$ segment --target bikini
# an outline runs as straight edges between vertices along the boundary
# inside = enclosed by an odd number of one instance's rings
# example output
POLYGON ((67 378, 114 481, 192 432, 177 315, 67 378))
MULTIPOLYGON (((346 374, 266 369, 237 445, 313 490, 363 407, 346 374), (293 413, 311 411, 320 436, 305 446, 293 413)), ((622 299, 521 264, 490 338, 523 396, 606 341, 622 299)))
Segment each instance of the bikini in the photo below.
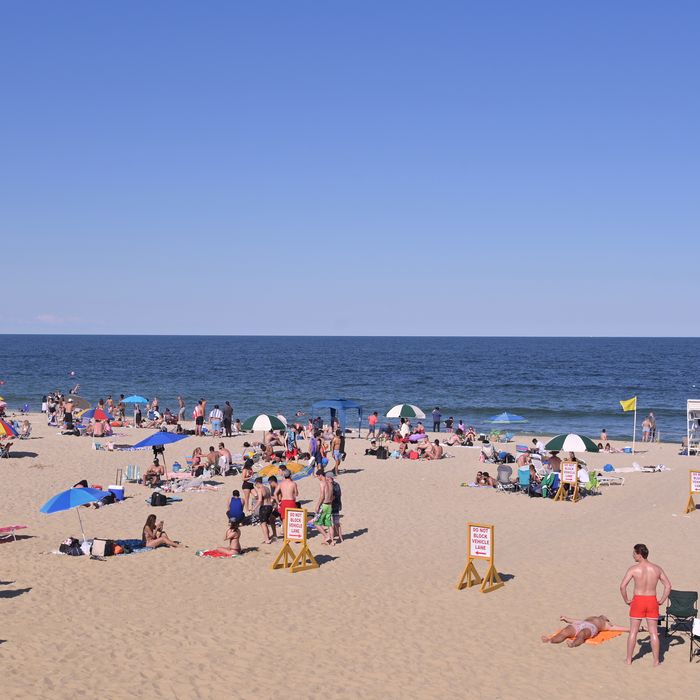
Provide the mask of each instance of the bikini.
POLYGON ((589 621, 580 621, 572 624, 577 636, 582 630, 589 630, 591 637, 597 635, 599 631, 596 625, 589 621))

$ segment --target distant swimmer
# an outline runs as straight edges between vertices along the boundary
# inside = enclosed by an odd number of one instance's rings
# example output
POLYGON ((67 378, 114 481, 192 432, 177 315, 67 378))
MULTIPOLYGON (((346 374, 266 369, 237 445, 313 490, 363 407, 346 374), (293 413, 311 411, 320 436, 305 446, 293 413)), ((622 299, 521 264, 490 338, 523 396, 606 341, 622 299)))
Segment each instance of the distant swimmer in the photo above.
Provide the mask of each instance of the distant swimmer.
POLYGON ((651 645, 654 667, 659 665, 659 645, 658 628, 659 608, 667 599, 671 590, 671 583, 661 567, 648 561, 648 548, 643 544, 636 544, 633 549, 634 565, 628 569, 620 585, 620 592, 626 604, 630 606, 630 633, 627 646, 627 664, 631 664, 637 636, 642 620, 646 618, 651 641, 651 645), (627 589, 631 580, 634 580, 634 595, 632 601, 629 600, 627 589), (659 582, 663 583, 664 589, 661 598, 657 599, 656 591, 659 582))

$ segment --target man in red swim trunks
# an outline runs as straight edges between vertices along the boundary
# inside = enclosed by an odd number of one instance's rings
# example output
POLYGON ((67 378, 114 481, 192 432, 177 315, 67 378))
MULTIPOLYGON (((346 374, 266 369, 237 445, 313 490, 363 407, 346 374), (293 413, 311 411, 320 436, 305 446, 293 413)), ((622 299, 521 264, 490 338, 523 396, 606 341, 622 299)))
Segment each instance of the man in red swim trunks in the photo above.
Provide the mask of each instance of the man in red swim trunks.
POLYGON ((631 664, 637 636, 642 620, 646 618, 651 640, 651 646, 654 666, 659 666, 659 647, 658 626, 659 608, 667 599, 671 590, 671 583, 661 567, 648 561, 648 548, 643 544, 636 544, 633 549, 634 565, 628 569, 620 585, 620 592, 626 604, 630 605, 630 633, 628 638, 626 663, 631 664), (630 603, 627 592, 628 583, 634 579, 634 596, 630 603), (663 584, 664 590, 661 598, 657 599, 656 591, 659 581, 663 584))
POLYGON ((283 480, 276 486, 275 495, 279 501, 278 509, 284 528, 285 520, 286 508, 297 508, 298 494, 298 489, 297 485, 291 478, 291 474, 290 470, 286 468, 282 470, 283 480))

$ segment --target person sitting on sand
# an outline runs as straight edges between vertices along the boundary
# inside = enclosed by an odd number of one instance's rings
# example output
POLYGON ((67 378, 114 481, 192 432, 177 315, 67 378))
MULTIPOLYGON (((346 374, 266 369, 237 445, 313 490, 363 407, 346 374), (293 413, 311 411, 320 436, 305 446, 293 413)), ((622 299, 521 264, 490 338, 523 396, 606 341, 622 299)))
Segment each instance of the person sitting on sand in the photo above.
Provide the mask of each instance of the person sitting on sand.
POLYGON ((549 467, 551 472, 560 472, 561 466, 561 460, 558 456, 558 452, 552 451, 548 459, 549 467))
POLYGON ((30 421, 26 419, 22 422, 19 434, 20 438, 26 439, 30 437, 31 431, 31 426, 30 421))
POLYGON ((154 458, 152 466, 143 474, 143 483, 145 486, 156 487, 161 477, 165 475, 165 468, 160 465, 158 458, 154 458))
POLYGON ((475 483, 479 486, 486 486, 496 488, 497 486, 497 481, 486 471, 478 471, 476 476, 475 483))
POLYGON ((444 455, 444 449, 440 444, 438 439, 435 439, 433 444, 430 448, 430 450, 426 450, 424 453, 425 458, 429 460, 436 460, 442 458, 444 455))
POLYGON ((191 472, 193 477, 198 477, 203 474, 204 466, 202 462, 203 458, 202 447, 198 447, 193 450, 192 459, 191 472))
POLYGON ((279 446, 284 447, 285 445, 284 441, 278 434, 271 430, 266 434, 265 440, 265 444, 270 447, 275 446, 279 446))
POLYGON ((584 643, 586 640, 594 637, 604 630, 613 631, 629 632, 629 628, 622 627, 613 625, 608 617, 601 615, 588 617, 582 620, 563 615, 559 619, 567 624, 565 627, 553 635, 547 635, 540 637, 543 643, 559 644, 567 639, 567 646, 572 648, 577 647, 584 643))
POLYGON ((240 535, 239 522, 233 519, 226 531, 224 539, 228 544, 228 548, 227 546, 216 548, 216 552, 229 556, 236 557, 241 555, 242 551, 240 543, 240 535))
POLYGON ((156 514, 150 514, 147 519, 142 532, 142 542, 144 546, 154 548, 162 546, 173 547, 177 548, 180 544, 170 539, 163 529, 163 521, 156 523, 156 514))
POLYGON ((458 444, 464 446, 465 442, 464 434, 462 430, 458 428, 448 439, 444 441, 444 445, 453 446, 458 444))

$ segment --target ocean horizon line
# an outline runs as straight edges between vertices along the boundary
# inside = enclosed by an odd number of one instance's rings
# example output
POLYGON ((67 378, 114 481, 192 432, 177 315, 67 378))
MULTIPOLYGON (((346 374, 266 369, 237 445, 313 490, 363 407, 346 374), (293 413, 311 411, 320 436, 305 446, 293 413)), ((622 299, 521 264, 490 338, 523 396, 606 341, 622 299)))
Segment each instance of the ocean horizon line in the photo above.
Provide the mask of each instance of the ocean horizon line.
POLYGON ((194 334, 172 333, 71 333, 51 332, 4 333, 0 332, 0 337, 156 337, 199 338, 376 338, 380 339, 395 338, 440 339, 536 339, 540 340, 553 339, 596 339, 613 340, 618 339, 631 340, 635 339, 644 340, 687 340, 700 339, 700 335, 677 336, 673 335, 653 335, 649 336, 633 335, 477 335, 431 335, 395 334, 385 335, 363 334, 306 334, 248 333, 228 334, 216 333, 194 334))

